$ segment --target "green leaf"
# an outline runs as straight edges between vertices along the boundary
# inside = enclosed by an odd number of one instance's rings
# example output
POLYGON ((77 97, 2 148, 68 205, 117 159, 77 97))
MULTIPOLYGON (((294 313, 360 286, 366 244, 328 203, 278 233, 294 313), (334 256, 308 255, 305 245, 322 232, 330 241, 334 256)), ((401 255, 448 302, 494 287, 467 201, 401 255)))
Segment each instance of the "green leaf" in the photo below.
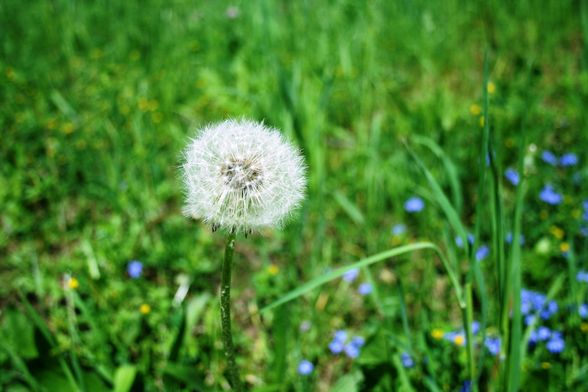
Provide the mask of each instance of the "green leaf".
POLYGON ((136 377, 137 371, 136 367, 133 365, 124 365, 117 368, 114 377, 114 392, 126 392, 130 391, 134 382, 136 377))
POLYGON ((454 287, 455 293, 459 301, 460 307, 463 307, 461 290, 455 274, 442 253, 436 245, 428 242, 420 242, 413 244, 397 247, 360 260, 345 267, 341 267, 330 272, 315 278, 286 294, 274 302, 266 306, 259 311, 262 313, 274 308, 299 297, 329 282, 342 276, 348 271, 355 268, 361 268, 401 255, 419 250, 423 250, 427 249, 435 251, 439 256, 448 272, 451 281, 454 287))
POLYGON ((339 379, 337 383, 333 387, 330 392, 356 392, 360 390, 360 386, 363 381, 363 375, 359 370, 354 372, 346 375, 339 379))

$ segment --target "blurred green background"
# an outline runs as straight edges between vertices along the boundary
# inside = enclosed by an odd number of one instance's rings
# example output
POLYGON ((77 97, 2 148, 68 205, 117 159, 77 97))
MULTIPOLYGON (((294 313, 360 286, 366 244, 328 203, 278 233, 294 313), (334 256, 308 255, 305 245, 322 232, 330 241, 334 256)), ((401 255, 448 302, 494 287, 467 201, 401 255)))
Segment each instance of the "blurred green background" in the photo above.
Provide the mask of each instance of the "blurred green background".
MULTIPOLYGON (((259 316, 258 310, 301 284, 330 270, 391 247, 425 239, 450 250, 454 237, 404 143, 414 149, 451 197, 465 225, 473 227, 479 177, 484 56, 488 53, 490 109, 498 160, 503 167, 516 167, 521 150, 528 155, 528 189, 522 231, 526 238, 522 256, 524 287, 546 292, 561 275, 558 301, 585 300, 585 289, 572 273, 588 266, 585 236, 581 235, 582 198, 587 198, 588 9, 585 1, 245 1, 19 1, 0 1, 0 332, 0 390, 226 390, 217 300, 224 235, 182 216, 181 151, 200 126, 233 117, 260 120, 281 130, 303 150, 309 169, 309 189, 304 205, 284 230, 268 230, 237 241, 234 280, 234 326, 242 371, 249 386, 258 391, 459 390, 465 380, 463 348, 430 338, 432 329, 459 329, 459 313, 440 262, 422 251, 362 271, 359 279, 372 285, 373 295, 361 296, 355 284, 337 280, 277 310, 259 316), (331 354, 327 346, 337 328, 367 338, 362 354, 355 360, 331 354), (543 150, 577 153, 580 165, 563 169, 544 164, 540 157, 543 150), (412 140, 417 135, 426 136, 442 149, 459 182, 456 188, 438 156, 412 140), (555 208, 539 201, 538 194, 547 182, 564 194, 564 202, 555 208), (415 194, 423 198, 426 207, 416 215, 405 211, 404 202, 415 194), (133 280, 126 271, 130 260, 142 261, 142 277, 133 280), (300 375, 296 368, 303 358, 315 364, 311 375, 300 375), (408 349, 417 366, 399 366, 398 355, 408 349), (565 256, 571 247, 575 255, 573 269, 565 256), (391 232, 396 224, 404 224, 406 231, 391 232), (185 298, 176 292, 188 288, 185 298)), ((586 327, 562 313, 549 327, 566 330, 566 350, 559 355, 536 349, 524 364, 524 390, 580 390, 588 387, 586 327)), ((481 380, 482 390, 495 389, 497 360, 489 358, 481 380)), ((507 183, 503 200, 510 221, 515 191, 507 183)), ((483 268, 493 294, 491 254, 483 268)), ((480 241, 487 242, 491 227, 484 221, 480 241)))

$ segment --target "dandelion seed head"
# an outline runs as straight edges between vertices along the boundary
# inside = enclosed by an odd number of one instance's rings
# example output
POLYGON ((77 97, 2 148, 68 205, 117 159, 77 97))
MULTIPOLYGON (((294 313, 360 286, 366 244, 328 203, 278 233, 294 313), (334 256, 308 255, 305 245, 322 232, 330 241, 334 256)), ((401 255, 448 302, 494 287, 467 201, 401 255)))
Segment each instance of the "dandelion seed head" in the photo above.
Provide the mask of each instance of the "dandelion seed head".
POLYGON ((228 120, 204 127, 190 143, 184 152, 182 172, 186 195, 184 214, 225 229, 243 232, 269 227, 279 226, 302 201, 306 184, 305 173, 306 169, 300 152, 293 146, 276 130, 259 123, 247 120, 228 120))

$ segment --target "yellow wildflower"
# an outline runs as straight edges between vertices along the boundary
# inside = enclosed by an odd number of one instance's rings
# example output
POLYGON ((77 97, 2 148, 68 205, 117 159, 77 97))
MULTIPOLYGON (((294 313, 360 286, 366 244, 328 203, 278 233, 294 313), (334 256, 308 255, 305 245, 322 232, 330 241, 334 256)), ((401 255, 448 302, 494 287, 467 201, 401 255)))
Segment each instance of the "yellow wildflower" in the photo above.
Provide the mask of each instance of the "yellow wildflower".
POLYGON ((564 230, 556 226, 552 226, 550 229, 551 234, 557 239, 560 240, 563 238, 565 233, 564 230))
POLYGON ((141 314, 146 315, 150 313, 151 312, 151 308, 150 305, 144 303, 140 306, 139 310, 141 314))
POLYGON ((442 330, 440 329, 434 329, 431 331, 431 335, 434 339, 439 340, 443 337, 444 334, 442 330))
POLYGON ((470 111, 471 115, 475 116, 479 116, 482 112, 482 108, 477 104, 472 104, 470 107, 470 111))
POLYGON ((560 245, 560 250, 562 253, 566 253, 570 250, 570 246, 569 243, 565 242, 562 242, 560 245))
POLYGON ((74 290, 78 288, 79 288, 79 281, 74 277, 70 277, 67 282, 68 289, 69 288, 74 290))
POLYGON ((456 335, 454 339, 454 343, 459 346, 463 346, 465 342, 465 338, 461 335, 456 335))
POLYGON ((496 91, 496 85, 492 82, 488 82, 487 86, 487 90, 489 94, 494 94, 496 91))
POLYGON ((551 364, 548 362, 543 362, 542 361, 541 366, 543 369, 547 369, 551 368, 551 364))
POLYGON ((580 328, 582 332, 587 333, 588 333, 588 322, 583 322, 582 324, 581 322, 580 328))
POLYGON ((269 274, 274 276, 278 274, 280 269, 279 268, 276 264, 270 264, 267 268, 269 274))

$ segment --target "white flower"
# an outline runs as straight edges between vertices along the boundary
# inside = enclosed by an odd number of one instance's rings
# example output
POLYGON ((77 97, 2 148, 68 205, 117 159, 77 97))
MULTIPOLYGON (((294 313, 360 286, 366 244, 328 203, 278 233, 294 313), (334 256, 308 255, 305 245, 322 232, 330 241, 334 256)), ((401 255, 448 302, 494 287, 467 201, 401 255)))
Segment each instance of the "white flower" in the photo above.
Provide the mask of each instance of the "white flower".
POLYGON ((246 120, 228 120, 204 127, 190 143, 184 153, 185 160, 182 166, 183 179, 186 191, 185 215, 198 219, 202 219, 216 227, 245 232, 261 228, 280 225, 292 210, 303 200, 306 183, 304 162, 300 152, 293 146, 276 130, 255 122, 246 120))

